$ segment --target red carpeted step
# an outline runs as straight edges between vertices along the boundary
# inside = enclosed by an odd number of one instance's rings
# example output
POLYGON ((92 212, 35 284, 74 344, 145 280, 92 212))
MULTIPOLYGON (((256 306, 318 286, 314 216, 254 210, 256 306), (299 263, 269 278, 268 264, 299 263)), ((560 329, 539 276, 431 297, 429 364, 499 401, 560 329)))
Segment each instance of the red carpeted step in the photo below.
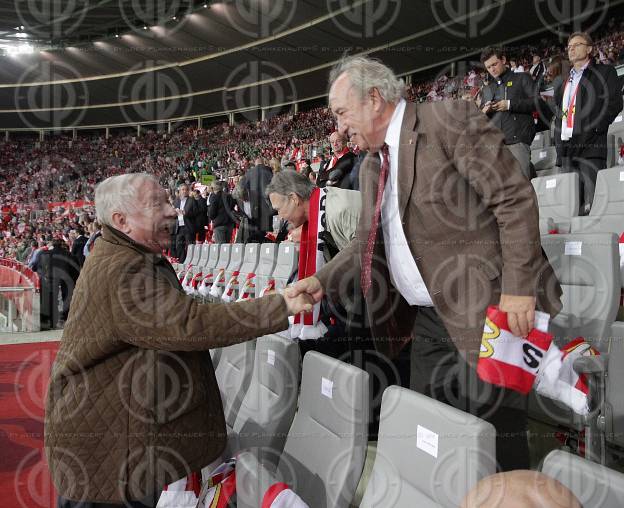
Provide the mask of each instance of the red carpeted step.
POLYGON ((51 482, 43 449, 43 426, 46 395, 51 367, 58 349, 59 342, 32 343, 0 346, 0 491, 2 495, 1 506, 21 508, 55 507, 56 493, 51 482))

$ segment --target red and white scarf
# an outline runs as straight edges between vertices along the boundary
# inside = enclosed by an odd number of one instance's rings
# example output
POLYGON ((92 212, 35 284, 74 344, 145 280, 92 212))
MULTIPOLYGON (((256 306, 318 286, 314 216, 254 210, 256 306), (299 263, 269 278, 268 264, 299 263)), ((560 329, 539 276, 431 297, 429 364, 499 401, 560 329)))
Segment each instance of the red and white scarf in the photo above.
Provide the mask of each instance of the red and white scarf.
POLYGON ((214 278, 214 274, 211 270, 203 279, 199 285, 196 293, 203 297, 207 297, 212 286, 214 278))
POLYGON ((583 356, 592 356, 599 355, 599 352, 586 342, 584 338, 578 337, 564 346, 560 349, 553 343, 550 347, 544 359, 543 364, 535 384, 536 391, 545 396, 561 402, 569 407, 576 413, 586 416, 589 412, 589 389, 586 375, 577 373, 573 367, 575 360, 583 356))
MULTIPOLYGON (((320 235, 325 231, 326 217, 326 188, 314 188, 309 203, 309 220, 303 224, 301 238, 298 274, 299 280, 315 275, 325 263, 323 252, 324 243, 320 235)), ((294 321, 290 328, 290 336, 293 340, 297 338, 301 340, 318 339, 324 336, 327 331, 326 326, 319 320, 321 307, 320 302, 315 304, 312 311, 294 316, 294 321)))
POLYGON ((243 301, 251 298, 252 294, 255 294, 255 279, 256 275, 253 273, 249 273, 246 278, 246 279, 241 288, 239 294, 240 295, 237 301, 243 301))
POLYGON ((275 279, 272 278, 267 281, 267 285, 261 289, 260 294, 259 292, 259 297, 263 297, 266 293, 271 291, 275 291, 276 287, 276 283, 275 279))
POLYGON ((209 295, 219 300, 223 292, 223 286, 225 283, 225 268, 220 268, 217 273, 218 274, 214 277, 214 281, 209 291, 209 295))
POLYGON ((241 272, 237 271, 233 271, 231 277, 225 286, 221 300, 227 303, 234 301, 234 291, 238 288, 239 284, 238 278, 241 272))
POLYGON ((478 376, 485 382, 517 391, 526 395, 531 389, 543 360, 552 342, 553 336, 547 332, 549 319, 549 315, 542 312, 535 312, 535 326, 529 333, 526 338, 518 337, 512 334, 507 323, 507 313, 499 310, 496 306, 489 306, 487 312, 477 369, 478 376))

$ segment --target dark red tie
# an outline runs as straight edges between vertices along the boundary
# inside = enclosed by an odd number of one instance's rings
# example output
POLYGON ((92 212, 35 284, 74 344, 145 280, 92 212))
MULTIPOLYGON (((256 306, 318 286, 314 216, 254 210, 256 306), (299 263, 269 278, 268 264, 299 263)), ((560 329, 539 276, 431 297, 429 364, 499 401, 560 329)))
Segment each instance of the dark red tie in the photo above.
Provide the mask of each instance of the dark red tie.
POLYGON ((388 145, 384 143, 381 149, 381 153, 383 157, 379 176, 375 206, 375 210, 368 236, 367 243, 362 262, 361 273, 361 285, 362 291, 365 297, 370 288, 372 281, 371 273, 372 269, 372 259, 376 236, 379 225, 381 213, 381 207, 384 190, 390 166, 388 145))

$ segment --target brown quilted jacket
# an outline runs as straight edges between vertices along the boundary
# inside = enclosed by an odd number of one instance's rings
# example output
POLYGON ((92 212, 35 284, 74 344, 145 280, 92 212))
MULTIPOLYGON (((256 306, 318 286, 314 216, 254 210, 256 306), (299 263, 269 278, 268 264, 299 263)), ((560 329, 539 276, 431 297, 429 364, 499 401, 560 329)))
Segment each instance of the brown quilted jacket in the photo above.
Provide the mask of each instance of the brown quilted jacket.
POLYGON ((74 292, 72 304, 52 373, 47 400, 45 427, 45 448, 52 477, 59 494, 71 500, 118 503, 126 499, 143 499, 160 490, 165 484, 207 465, 221 454, 225 444, 226 433, 222 404, 208 349, 235 344, 254 337, 286 329, 288 325, 286 304, 280 294, 234 304, 201 304, 184 294, 171 265, 161 256, 149 252, 118 231, 107 227, 86 262, 74 292))

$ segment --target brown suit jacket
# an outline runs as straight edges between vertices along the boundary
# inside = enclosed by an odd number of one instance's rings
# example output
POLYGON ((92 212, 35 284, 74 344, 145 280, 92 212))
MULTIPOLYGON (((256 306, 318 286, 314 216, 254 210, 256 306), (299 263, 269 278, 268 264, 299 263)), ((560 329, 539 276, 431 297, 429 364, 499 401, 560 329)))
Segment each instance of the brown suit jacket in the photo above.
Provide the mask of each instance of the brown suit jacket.
MULTIPOLYGON (((503 136, 472 103, 461 101, 447 101, 433 104, 407 104, 401 127, 398 175, 400 217, 410 249, 437 311, 458 350, 474 365, 477 360, 487 305, 498 303, 501 292, 511 295, 537 296, 538 308, 555 315, 560 309, 560 286, 541 248, 536 197, 530 183, 523 175, 516 160, 503 143, 503 136)), ((385 354, 393 357, 410 338, 417 309, 408 305, 391 284, 385 254, 381 225, 377 234, 373 260, 373 284, 366 298, 368 317, 377 348, 385 354)), ((362 210, 356 238, 317 274, 326 294, 339 301, 347 298, 345 279, 360 276, 360 267, 374 212, 380 165, 379 154, 368 154, 362 165, 360 175, 362 210)))
POLYGON ((52 478, 59 495, 75 501, 84 500, 105 503, 121 503, 123 499, 142 499, 170 482, 200 469, 219 457, 226 443, 226 429, 221 398, 209 353, 210 349, 239 343, 254 337, 283 330, 288 327, 287 306, 280 294, 234 304, 201 303, 184 294, 173 268, 161 255, 151 253, 121 233, 105 226, 79 277, 58 353, 51 374, 45 417, 45 448, 52 478))

